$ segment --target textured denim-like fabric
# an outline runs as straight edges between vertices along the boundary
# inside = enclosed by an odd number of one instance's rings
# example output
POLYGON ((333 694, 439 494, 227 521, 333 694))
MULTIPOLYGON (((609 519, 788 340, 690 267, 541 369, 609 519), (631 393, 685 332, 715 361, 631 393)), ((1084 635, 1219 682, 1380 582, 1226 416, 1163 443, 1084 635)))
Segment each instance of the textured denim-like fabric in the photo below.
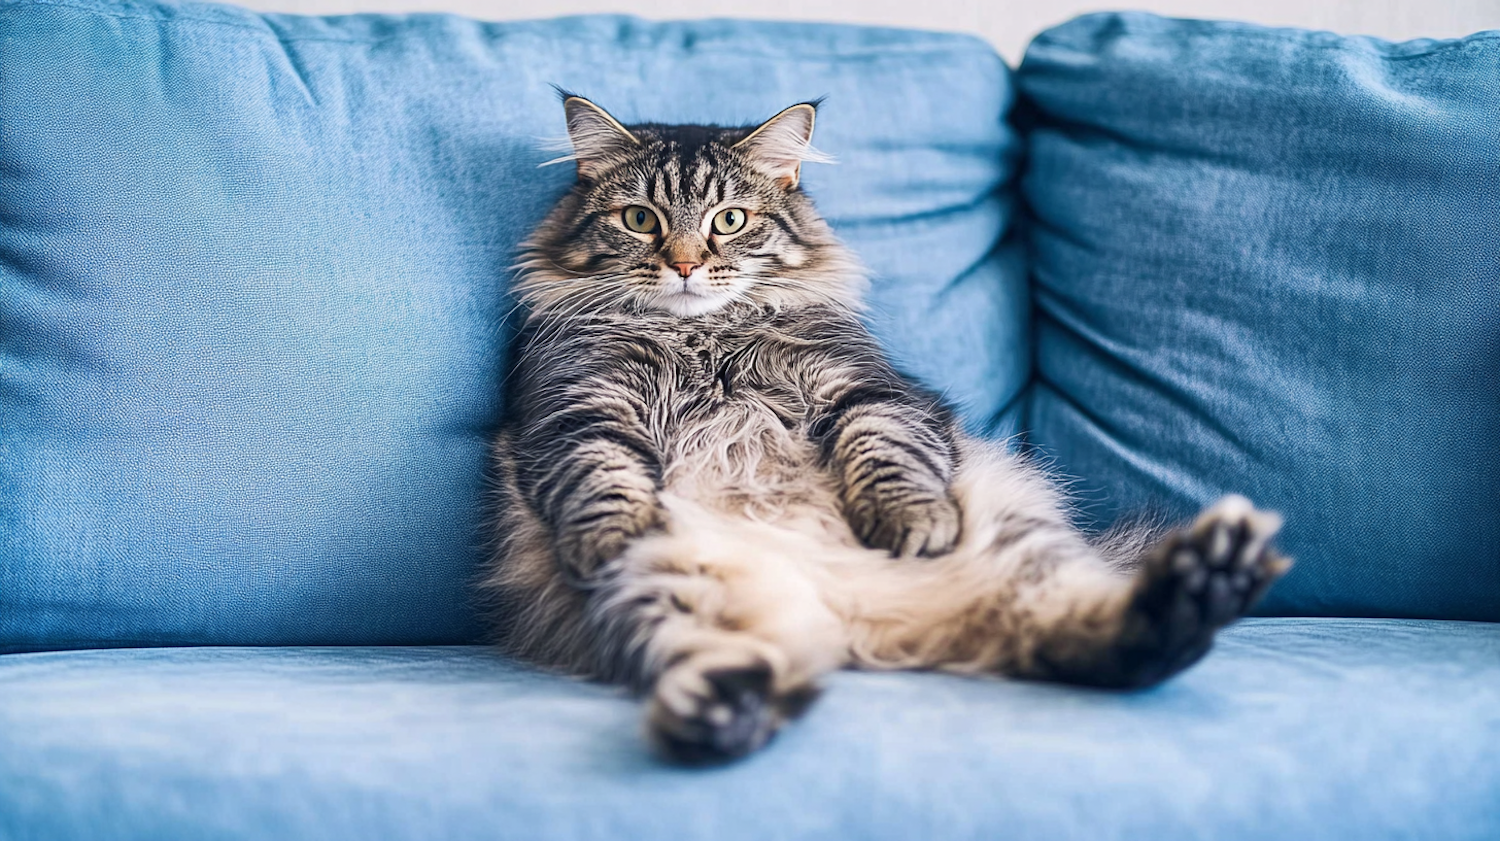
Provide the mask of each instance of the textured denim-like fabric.
POLYGON ((0 659, 0 838, 56 841, 222 839, 671 839, 711 841, 825 839, 1080 841, 1204 839, 1476 839, 1500 837, 1500 624, 1388 620, 1253 620, 1229 630, 1203 664, 1161 688, 1135 694, 923 674, 839 674, 809 714, 749 761, 723 769, 693 770, 663 766, 643 749, 639 705, 611 689, 526 671, 480 648, 164 649, 15 654, 0 659))
POLYGON ((1449 41, 1388 42, 1237 24, 1166 20, 1138 13, 1084 16, 1037 37, 1016 80, 1034 114, 1022 190, 1032 212, 1038 378, 1030 414, 1031 440, 1072 477, 1100 522, 1144 507, 1183 517, 1224 492, 1239 492, 1286 514, 1282 544, 1298 562, 1263 605, 1272 613, 1410 616, 1500 620, 1500 31, 1449 41))
POLYGON ((900 361, 963 403, 975 428, 1015 429, 1012 401, 1028 377, 1026 280, 1015 246, 996 246, 1012 211, 1005 194, 1015 142, 1003 119, 1011 98, 1007 70, 989 47, 965 37, 849 27, 718 22, 658 24, 607 16, 492 25, 448 16, 299 18, 207 5, 3 0, 0 16, 0 650, 134 644, 375 644, 473 641, 478 632, 467 590, 480 556, 480 507, 487 434, 496 416, 508 270, 517 243, 573 178, 568 165, 537 169, 565 128, 553 82, 594 98, 624 120, 752 123, 789 104, 825 95, 816 141, 843 164, 805 167, 805 186, 874 272, 872 318, 900 361))

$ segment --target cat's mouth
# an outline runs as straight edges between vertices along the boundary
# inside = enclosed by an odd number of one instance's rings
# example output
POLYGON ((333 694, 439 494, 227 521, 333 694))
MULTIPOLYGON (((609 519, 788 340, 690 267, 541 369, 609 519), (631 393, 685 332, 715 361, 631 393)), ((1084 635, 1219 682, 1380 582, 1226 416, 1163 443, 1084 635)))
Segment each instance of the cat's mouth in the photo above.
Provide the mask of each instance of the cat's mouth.
POLYGON ((734 288, 725 286, 711 287, 697 276, 684 278, 674 275, 662 278, 651 302, 655 307, 681 317, 689 317, 702 315, 718 310, 733 300, 738 295, 734 288))

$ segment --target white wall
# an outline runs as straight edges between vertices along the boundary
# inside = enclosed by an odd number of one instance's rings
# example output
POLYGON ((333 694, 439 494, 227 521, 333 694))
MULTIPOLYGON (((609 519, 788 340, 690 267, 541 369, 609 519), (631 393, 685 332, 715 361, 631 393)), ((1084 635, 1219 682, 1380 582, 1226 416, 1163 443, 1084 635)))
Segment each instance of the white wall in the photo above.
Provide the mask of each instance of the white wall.
POLYGON ((325 14, 365 11, 448 11, 491 20, 544 17, 589 12, 626 12, 653 18, 733 17, 836 21, 973 32, 988 38, 1010 62, 1018 61, 1026 44, 1036 32, 1083 12, 1114 8, 1139 8, 1173 16, 1248 20, 1266 24, 1332 30, 1347 34, 1366 34, 1396 40, 1420 37, 1454 37, 1485 29, 1500 29, 1500 0, 1213 0, 1124 0, 1117 6, 1105 0, 847 0, 611 0, 230 0, 259 10, 325 14))

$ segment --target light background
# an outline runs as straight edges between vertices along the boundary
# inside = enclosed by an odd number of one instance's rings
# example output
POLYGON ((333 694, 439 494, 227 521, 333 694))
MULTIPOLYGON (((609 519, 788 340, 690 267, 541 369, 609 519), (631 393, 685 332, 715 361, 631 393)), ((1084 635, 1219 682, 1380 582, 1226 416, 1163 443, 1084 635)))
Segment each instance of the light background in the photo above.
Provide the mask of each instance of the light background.
POLYGON ((1106 2, 1015 0, 694 0, 659 0, 647 3, 624 0, 239 0, 240 4, 264 11, 334 14, 365 11, 380 12, 448 11, 493 21, 595 12, 623 12, 654 18, 734 17, 847 22, 971 32, 989 39, 1012 64, 1016 63, 1033 34, 1082 12, 1116 8, 1139 8, 1171 16, 1236 19, 1274 25, 1333 30, 1345 34, 1367 34, 1395 40, 1423 37, 1455 37, 1486 29, 1500 29, 1500 0, 1184 0, 1149 0, 1111 5, 1106 2))

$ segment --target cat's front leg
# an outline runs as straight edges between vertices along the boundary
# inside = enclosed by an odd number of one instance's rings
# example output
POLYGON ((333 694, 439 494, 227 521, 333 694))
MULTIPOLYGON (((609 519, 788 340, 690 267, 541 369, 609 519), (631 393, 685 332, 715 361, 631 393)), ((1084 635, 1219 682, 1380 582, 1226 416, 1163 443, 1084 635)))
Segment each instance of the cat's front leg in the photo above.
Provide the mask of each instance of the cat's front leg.
POLYGON ((862 399, 856 391, 837 401, 823 421, 825 459, 839 480, 845 516, 857 538, 869 548, 884 549, 899 557, 932 557, 948 553, 958 541, 962 525, 961 513, 950 488, 955 459, 950 423, 934 401, 926 402, 920 394, 889 393, 882 389, 862 399))
POLYGON ((566 502, 555 527, 555 548, 559 564, 574 584, 592 579, 600 569, 623 553, 629 542, 661 527, 663 515, 649 478, 636 471, 611 467, 599 467, 585 483, 589 488, 566 502))
POLYGON ((886 550, 899 557, 934 557, 951 551, 958 539, 961 528, 960 509, 950 495, 911 490, 909 498, 875 491, 846 494, 845 515, 856 535, 866 547, 886 550))
POLYGON ((661 468, 644 432, 631 423, 627 413, 584 408, 552 415, 546 428, 536 429, 528 437, 533 445, 524 478, 532 505, 553 532, 553 548, 563 572, 575 584, 585 583, 621 554, 630 542, 661 527, 664 517, 658 495, 661 468))

